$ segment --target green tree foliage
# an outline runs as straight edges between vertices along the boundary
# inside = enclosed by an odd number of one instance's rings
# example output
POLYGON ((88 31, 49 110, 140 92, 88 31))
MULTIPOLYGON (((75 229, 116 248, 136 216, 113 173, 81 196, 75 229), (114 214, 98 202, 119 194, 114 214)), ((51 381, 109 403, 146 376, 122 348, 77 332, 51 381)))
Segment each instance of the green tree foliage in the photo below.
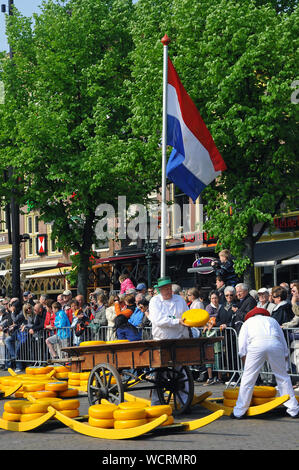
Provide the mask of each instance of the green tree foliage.
POLYGON ((162 45, 158 42, 166 32, 172 40, 169 49, 169 54, 186 89, 194 101, 212 134, 228 168, 218 179, 203 192, 204 209, 207 213, 206 231, 218 238, 218 248, 229 248, 236 258, 236 269, 253 287, 253 271, 252 267, 254 246, 266 228, 270 227, 274 214, 295 206, 298 188, 297 132, 298 120, 298 108, 291 101, 291 84, 296 78, 298 58, 298 6, 283 13, 282 3, 262 1, 256 3, 252 0, 236 1, 206 1, 194 2, 187 0, 154 3, 148 0, 139 0, 136 10, 139 15, 133 29, 135 77, 143 77, 133 85, 138 89, 135 95, 134 124, 153 142, 159 143, 159 127, 161 96, 162 45), (146 108, 145 119, 141 118, 142 108, 146 108), (253 227, 260 223, 260 229, 256 234, 253 227), (154 103, 150 96, 159 96, 154 103))
MULTIPOLYGON (((138 145, 132 137, 128 120, 130 112, 126 81, 130 76, 130 71, 128 54, 132 48, 128 25, 133 8, 130 0, 70 0, 66 2, 50 0, 42 4, 41 14, 34 16, 34 25, 31 18, 25 18, 16 9, 8 24, 8 39, 14 52, 13 62, 6 59, 2 61, 6 98, 5 105, 2 109, 0 158, 2 169, 11 164, 14 168, 15 176, 20 178, 19 189, 20 204, 28 201, 40 211, 43 220, 52 223, 52 232, 60 249, 78 252, 80 256, 78 286, 78 292, 86 293, 88 262, 92 244, 95 240, 94 231, 97 220, 96 209, 100 203, 116 204, 118 195, 125 195, 128 203, 142 202, 152 188, 137 177, 141 169, 139 161, 142 157, 138 145)), ((156 184, 153 176, 151 185, 156 184)))

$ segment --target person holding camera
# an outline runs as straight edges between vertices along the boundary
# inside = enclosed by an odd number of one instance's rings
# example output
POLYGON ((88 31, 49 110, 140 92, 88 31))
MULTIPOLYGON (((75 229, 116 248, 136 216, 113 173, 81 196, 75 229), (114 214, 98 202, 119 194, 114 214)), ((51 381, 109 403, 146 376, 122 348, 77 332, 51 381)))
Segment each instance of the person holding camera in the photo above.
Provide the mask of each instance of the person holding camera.
POLYGON ((230 285, 234 287, 238 282, 238 278, 235 272, 232 257, 230 251, 226 249, 219 252, 219 260, 212 261, 211 265, 217 276, 221 276, 226 286, 230 285))

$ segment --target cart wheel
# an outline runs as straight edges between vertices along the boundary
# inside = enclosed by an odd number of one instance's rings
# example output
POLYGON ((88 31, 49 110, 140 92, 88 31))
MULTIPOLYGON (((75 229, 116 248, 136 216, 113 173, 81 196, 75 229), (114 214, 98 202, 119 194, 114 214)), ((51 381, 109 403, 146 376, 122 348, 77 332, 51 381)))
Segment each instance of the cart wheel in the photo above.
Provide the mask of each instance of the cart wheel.
POLYGON ((106 399, 112 403, 118 404, 124 400, 124 393, 122 381, 120 376, 117 370, 112 366, 108 364, 97 364, 92 370, 89 377, 88 384, 88 396, 89 404, 93 405, 97 403, 100 403, 101 399, 106 399))
POLYGON ((174 406, 173 413, 174 415, 178 415, 188 411, 194 395, 194 382, 192 374, 188 366, 182 366, 184 367, 170 368, 159 368, 156 373, 156 389, 161 404, 170 404, 174 406))

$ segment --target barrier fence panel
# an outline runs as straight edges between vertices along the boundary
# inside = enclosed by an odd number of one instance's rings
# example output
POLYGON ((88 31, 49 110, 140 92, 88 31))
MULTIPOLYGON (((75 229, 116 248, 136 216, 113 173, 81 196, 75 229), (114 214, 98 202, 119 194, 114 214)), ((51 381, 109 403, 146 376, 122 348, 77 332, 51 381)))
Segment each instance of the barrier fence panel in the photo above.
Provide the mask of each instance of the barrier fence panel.
MULTIPOLYGON (((100 341, 111 341, 117 339, 114 328, 106 326, 101 327, 97 329, 88 326, 81 332, 80 336, 76 336, 76 330, 72 327, 59 329, 56 333, 56 339, 50 336, 48 330, 42 330, 33 334, 25 333, 17 333, 11 336, 5 335, 0 336, 0 366, 23 368, 30 364, 39 364, 45 363, 52 358, 46 341, 51 338, 56 356, 61 358, 67 354, 61 351, 64 346, 78 345, 83 341, 97 340, 100 341)), ((229 380, 229 382, 239 381, 242 374, 243 366, 238 353, 238 338, 235 330, 229 327, 223 330, 214 327, 208 334, 215 336, 223 336, 223 341, 214 343, 215 361, 212 367, 213 371, 221 374, 223 380, 229 380), (229 375, 229 379, 226 379, 225 375, 229 375)), ((293 381, 299 380, 299 328, 283 329, 289 350, 288 363, 288 371, 293 381)), ((264 364, 260 375, 263 381, 271 383, 273 374, 268 363, 264 364)), ((152 332, 150 327, 142 328, 142 340, 152 339, 152 332)), ((197 329, 196 336, 207 335, 202 329, 197 329)))

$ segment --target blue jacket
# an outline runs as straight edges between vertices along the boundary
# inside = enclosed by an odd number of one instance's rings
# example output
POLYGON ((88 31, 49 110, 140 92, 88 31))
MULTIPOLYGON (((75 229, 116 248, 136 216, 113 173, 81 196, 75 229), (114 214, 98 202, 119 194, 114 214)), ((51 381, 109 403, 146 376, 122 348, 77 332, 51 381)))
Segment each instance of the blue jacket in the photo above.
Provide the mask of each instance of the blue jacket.
POLYGON ((126 339, 130 341, 138 341, 142 339, 142 335, 141 331, 137 333, 135 333, 133 329, 130 327, 125 327, 121 328, 117 328, 116 333, 118 339, 126 339))
POLYGON ((133 313, 128 320, 128 322, 132 324, 133 326, 138 327, 141 325, 144 313, 143 315, 143 312, 137 307, 136 307, 133 313))
POLYGON ((66 314, 63 310, 61 310, 56 313, 54 324, 54 325, 57 329, 57 336, 61 339, 65 339, 70 337, 70 323, 68 318, 66 314))

